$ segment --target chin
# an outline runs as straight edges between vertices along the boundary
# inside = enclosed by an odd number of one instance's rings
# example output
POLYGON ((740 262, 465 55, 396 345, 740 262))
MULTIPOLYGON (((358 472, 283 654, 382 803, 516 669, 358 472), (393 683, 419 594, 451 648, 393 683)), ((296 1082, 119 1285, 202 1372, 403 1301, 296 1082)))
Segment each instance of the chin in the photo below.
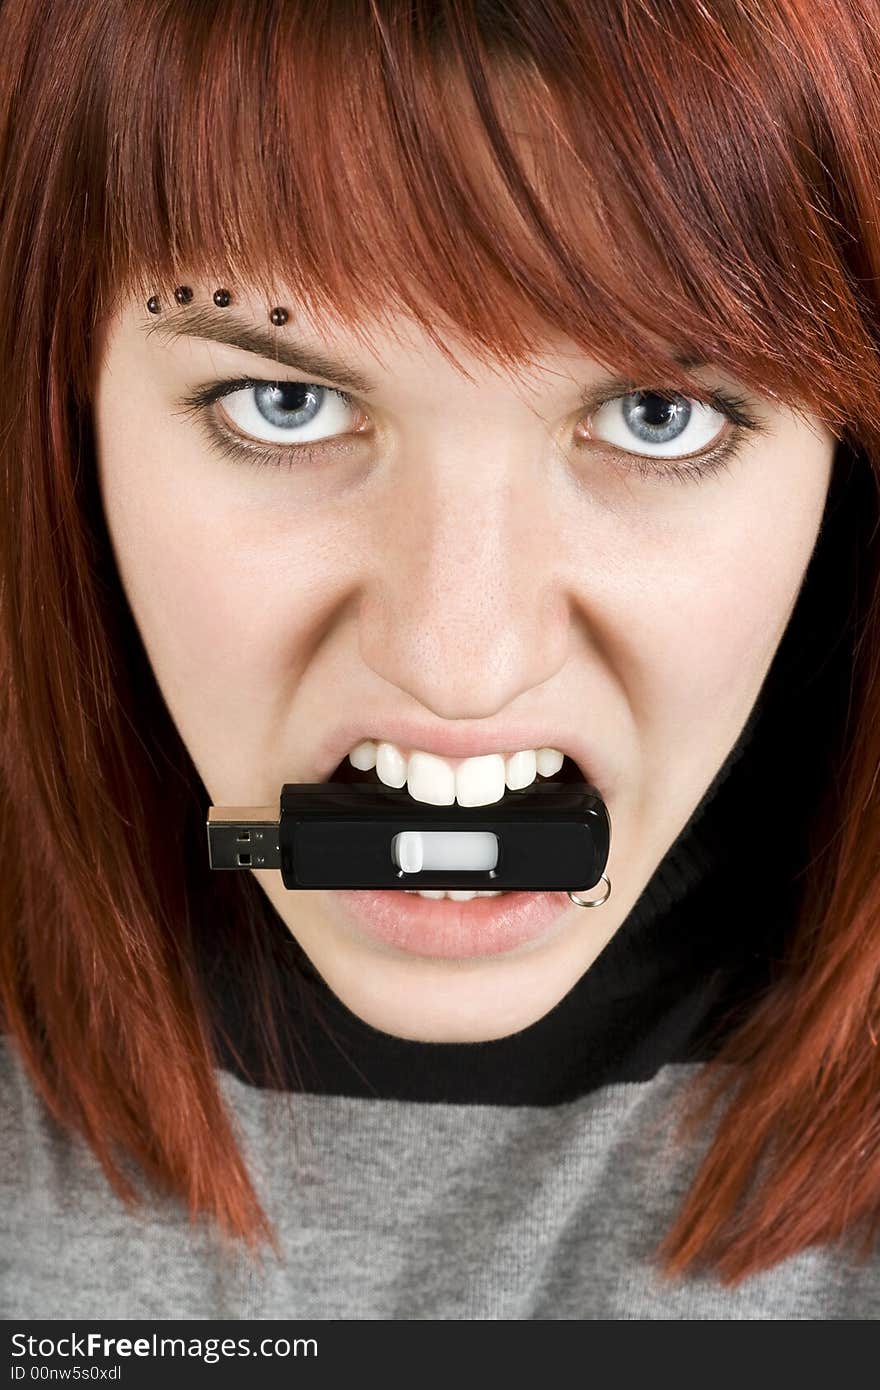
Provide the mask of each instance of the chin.
POLYGON ((330 990, 349 1011, 374 1029, 404 1039, 426 1042, 487 1042, 522 1031, 545 1016, 573 987, 605 942, 598 941, 588 959, 584 959, 582 930, 577 944, 561 937, 533 949, 521 949, 506 955, 461 959, 417 957, 348 943, 348 949, 313 953, 305 943, 301 943, 330 990))
POLYGON ((618 913, 608 913, 609 903, 596 914, 568 903, 567 910, 555 915, 547 931, 506 951, 460 957, 449 955, 437 957, 399 948, 360 931, 342 912, 334 909, 334 894, 322 891, 293 893, 285 889, 276 870, 256 874, 278 913, 330 991, 348 1011, 375 1030, 405 1039, 427 1042, 486 1042, 519 1032, 540 1020, 570 991, 599 954, 618 926, 618 913))

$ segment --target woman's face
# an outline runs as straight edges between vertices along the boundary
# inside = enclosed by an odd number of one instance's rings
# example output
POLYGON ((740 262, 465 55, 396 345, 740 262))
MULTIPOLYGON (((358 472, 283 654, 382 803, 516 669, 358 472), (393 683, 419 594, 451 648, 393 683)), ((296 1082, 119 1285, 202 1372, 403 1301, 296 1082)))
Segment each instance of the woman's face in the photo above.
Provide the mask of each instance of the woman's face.
MULTIPOLYGON (((322 781, 365 738, 417 752, 458 754, 427 766, 448 786, 464 754, 512 753, 555 747, 587 767, 610 812, 610 899, 588 911, 555 894, 553 918, 523 941, 476 926, 491 900, 433 903, 396 891, 390 935, 378 936, 354 919, 335 890, 286 891, 279 870, 250 870, 329 986, 351 1010, 378 1029, 409 1038, 443 1041, 490 1039, 520 1030, 545 1014, 568 992, 620 927, 720 768, 747 720, 791 614, 819 530, 836 444, 826 427, 745 393, 741 384, 706 366, 705 386, 741 396, 761 429, 745 433, 728 465, 705 476, 663 477, 661 467, 734 441, 735 428, 710 406, 667 408, 657 396, 582 403, 607 374, 565 340, 549 343, 539 367, 514 379, 453 348, 473 378, 469 381, 410 320, 372 338, 374 353, 343 332, 319 337, 287 299, 288 323, 274 329, 262 300, 239 292, 228 310, 211 305, 212 286, 193 279, 194 301, 151 316, 142 301, 130 301, 107 328, 96 390, 95 414, 101 494, 125 593, 170 712, 215 806, 277 806, 283 783, 322 781), (235 313, 288 347, 307 345, 364 377, 349 404, 333 391, 340 377, 297 368, 190 333, 202 305, 224 326, 235 313), (220 380, 235 392, 197 412, 187 399, 220 380), (247 444, 274 453, 275 466, 257 466, 247 444), (444 914, 431 926, 415 927, 415 910, 444 914), (300 382, 313 389, 272 391, 271 384, 300 382), (227 452, 209 442, 209 428, 227 439, 227 452), (172 340, 160 330, 175 320, 183 333, 172 340)), ((590 898, 603 888, 572 884, 590 898)))

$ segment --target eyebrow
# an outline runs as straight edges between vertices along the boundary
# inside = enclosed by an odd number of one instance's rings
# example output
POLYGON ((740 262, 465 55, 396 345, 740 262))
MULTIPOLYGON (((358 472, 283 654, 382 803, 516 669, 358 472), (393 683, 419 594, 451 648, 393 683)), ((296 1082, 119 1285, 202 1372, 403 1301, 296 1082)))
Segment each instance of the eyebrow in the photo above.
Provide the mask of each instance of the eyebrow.
POLYGON ((149 338, 154 334, 168 343, 187 337, 215 341, 290 367, 306 375, 323 377, 346 389, 365 394, 373 392, 377 389, 367 377, 349 365, 281 334, 283 330, 262 328, 224 310, 214 310, 207 307, 178 311, 163 319, 143 324, 145 335, 149 338))
MULTIPOLYGON (((271 330, 255 325, 238 315, 204 306, 193 309, 185 308, 175 311, 160 320, 142 323, 143 331, 148 338, 155 335, 167 343, 189 337, 216 342, 287 366, 309 377, 324 377, 345 389, 362 394, 372 394, 379 389, 363 374, 348 364, 291 338, 281 336, 279 330, 271 330)), ((674 352, 673 361, 688 371, 708 365, 708 358, 692 352, 674 352)))

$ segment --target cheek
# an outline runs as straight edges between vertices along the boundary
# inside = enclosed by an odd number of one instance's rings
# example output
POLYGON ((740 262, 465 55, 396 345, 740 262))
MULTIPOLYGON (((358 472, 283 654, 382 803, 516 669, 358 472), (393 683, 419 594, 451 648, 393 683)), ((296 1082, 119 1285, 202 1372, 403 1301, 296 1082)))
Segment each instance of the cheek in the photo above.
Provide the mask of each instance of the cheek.
POLYGON ((830 473, 819 465, 793 479, 791 467, 760 487, 726 495, 731 506, 723 513, 707 514, 685 539, 680 532, 664 554, 651 548, 653 559, 641 573, 640 601, 632 601, 627 640, 632 666, 629 694, 649 774, 669 777, 673 748, 678 769, 713 765, 725 756, 752 707, 790 619, 818 536, 830 473))
POLYGON ((279 719, 284 717, 300 653, 308 650, 308 635, 315 622, 316 550, 312 529, 291 517, 267 517, 266 506, 248 502, 260 489, 246 486, 232 464, 206 458, 203 450, 182 449, 172 432, 127 422, 124 434, 109 405, 96 419, 100 486, 108 529, 126 597, 158 683, 180 733, 199 761, 198 750, 216 747, 232 726, 240 728, 239 750, 273 719, 267 704, 277 700, 279 719))

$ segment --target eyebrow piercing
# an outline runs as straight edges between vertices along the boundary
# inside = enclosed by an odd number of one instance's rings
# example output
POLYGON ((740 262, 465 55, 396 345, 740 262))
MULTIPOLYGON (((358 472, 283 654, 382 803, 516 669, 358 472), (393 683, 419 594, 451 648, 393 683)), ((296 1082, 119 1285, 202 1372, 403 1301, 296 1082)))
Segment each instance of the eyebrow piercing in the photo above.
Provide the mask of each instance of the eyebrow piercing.
MULTIPOLYGON (((194 293, 191 287, 182 285, 175 288, 174 293, 174 298, 178 304, 185 305, 190 303, 194 297, 194 293)), ((281 326, 289 319, 289 313, 287 309, 276 305, 269 311, 269 318, 273 325, 281 326)), ((213 293, 212 298, 215 305, 222 308, 228 307, 232 301, 232 297, 227 288, 217 288, 213 293)), ((154 293, 146 300, 146 309, 152 314, 157 314, 161 312, 162 305, 158 296, 154 293)))

